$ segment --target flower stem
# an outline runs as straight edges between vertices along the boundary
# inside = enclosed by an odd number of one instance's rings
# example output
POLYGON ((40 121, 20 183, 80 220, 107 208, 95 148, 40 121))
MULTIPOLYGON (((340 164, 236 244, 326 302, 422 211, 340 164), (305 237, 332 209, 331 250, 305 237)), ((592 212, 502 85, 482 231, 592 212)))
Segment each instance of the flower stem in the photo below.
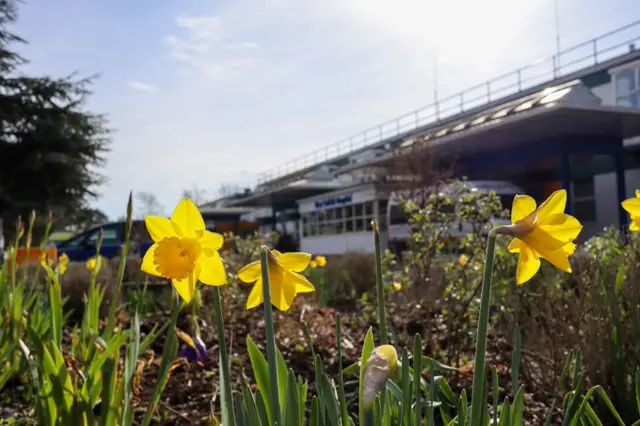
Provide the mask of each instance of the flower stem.
POLYGON ((221 376, 223 397, 221 407, 223 421, 225 425, 236 426, 235 413, 232 396, 229 360, 226 344, 219 287, 213 285, 212 289, 213 299, 213 306, 215 313, 219 347, 221 376))
POLYGON ((280 417, 279 390, 278 381, 275 334, 271 298, 271 294, 269 272, 269 253, 267 248, 263 247, 260 254, 261 267, 263 286, 263 298, 267 355, 269 383, 269 390, 270 410, 272 414, 272 424, 281 425, 280 417))
POLYGON ((380 232, 376 221, 374 219, 371 223, 374 233, 375 257, 376 288, 377 290, 377 300, 379 321, 380 335, 380 344, 388 344, 388 336, 386 311, 382 273, 381 249, 380 244, 380 232))
POLYGON ((491 282, 496 236, 496 230, 490 230, 488 237, 485 264, 482 284, 480 308, 478 318, 474 368, 472 393, 471 422, 471 426, 481 425, 484 410, 486 410, 486 404, 484 400, 484 392, 486 377, 485 371, 486 367, 486 353, 491 286, 491 282))

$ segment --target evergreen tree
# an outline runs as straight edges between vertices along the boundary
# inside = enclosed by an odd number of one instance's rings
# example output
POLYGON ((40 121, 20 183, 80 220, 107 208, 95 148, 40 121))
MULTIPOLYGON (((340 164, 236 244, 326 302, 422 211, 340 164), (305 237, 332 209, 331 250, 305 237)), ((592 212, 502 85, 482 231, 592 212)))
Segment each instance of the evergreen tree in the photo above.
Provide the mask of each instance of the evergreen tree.
POLYGON ((78 78, 74 75, 63 78, 28 76, 20 72, 20 67, 27 62, 10 47, 25 41, 10 31, 9 26, 17 20, 17 0, 0 0, 0 214, 4 221, 5 237, 10 240, 17 215, 22 215, 25 219, 33 209, 43 217, 51 210, 60 221, 59 226, 67 225, 65 219, 82 216, 82 211, 89 211, 88 202, 97 196, 96 188, 105 178, 96 170, 104 165, 110 142, 109 131, 104 117, 86 110, 86 100, 91 94, 90 88, 93 78, 78 78))

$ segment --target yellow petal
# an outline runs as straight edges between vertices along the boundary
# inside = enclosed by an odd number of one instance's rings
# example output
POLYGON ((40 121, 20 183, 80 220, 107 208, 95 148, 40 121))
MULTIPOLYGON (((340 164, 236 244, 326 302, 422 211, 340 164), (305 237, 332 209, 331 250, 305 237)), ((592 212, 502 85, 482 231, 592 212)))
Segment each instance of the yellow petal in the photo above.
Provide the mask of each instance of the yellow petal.
POLYGON ((175 223, 186 236, 191 237, 195 237, 197 232, 205 230, 205 224, 201 214, 197 206, 188 198, 184 198, 176 207, 172 214, 171 221, 175 223))
POLYGON ((540 265, 540 260, 538 256, 530 249, 524 245, 521 248, 516 274, 517 284, 521 285, 528 281, 536 274, 539 269, 540 265))
POLYGON ((289 253, 284 253, 279 256, 279 261, 284 268, 296 272, 301 272, 305 270, 309 264, 311 260, 311 254, 299 252, 293 252, 289 253))
POLYGON ((170 220, 164 217, 156 216, 147 216, 144 218, 146 226, 151 238, 154 242, 158 242, 164 238, 176 236, 173 226, 170 220))
POLYGON ((560 248, 570 241, 565 239, 561 240, 550 234, 541 228, 539 227, 535 227, 532 231, 520 238, 529 248, 540 251, 541 250, 552 251, 560 248))
POLYGON ((629 228, 629 230, 635 232, 640 231, 640 216, 632 219, 629 228))
POLYGON ((282 311, 288 311, 293 303, 295 296, 295 284, 286 270, 282 269, 282 272, 278 271, 274 273, 270 273, 271 297, 273 306, 282 311))
POLYGON ((294 272, 290 271, 286 271, 286 278, 293 286, 296 294, 301 293, 307 293, 315 291, 313 284, 304 276, 294 272))
POLYGON ((574 217, 563 213, 547 216, 540 219, 537 226, 557 240, 567 242, 575 240, 580 233, 583 227, 579 221, 574 217))
POLYGON ((203 284, 217 286, 223 285, 227 283, 227 275, 222 260, 217 251, 211 256, 207 257, 204 253, 199 256, 198 264, 200 267, 200 274, 199 279, 203 284))
POLYGON ((564 213, 566 206, 567 199, 567 195, 566 190, 562 189, 556 191, 549 196, 540 206, 538 210, 538 217, 540 221, 546 217, 557 214, 564 213))
POLYGON ((202 247, 212 250, 217 251, 223 246, 224 242, 224 237, 220 234, 205 230, 202 235, 199 241, 202 247))
POLYGON ((638 197, 640 200, 640 189, 636 189, 635 194, 637 199, 638 197))
POLYGON ((638 198, 630 198, 625 200, 621 203, 621 204, 624 210, 625 210, 632 216, 640 216, 640 199, 638 198))
POLYGON ((263 290, 262 279, 258 278, 251 291, 249 295, 247 300, 246 309, 251 309, 257 307, 263 303, 263 290))
POLYGON ((562 249, 567 256, 573 255, 575 252, 577 247, 575 243, 571 242, 562 247, 562 249))
POLYGON ((161 277, 160 273, 156 270, 156 266, 154 262, 154 254, 158 244, 153 244, 147 251, 144 256, 142 261, 141 270, 146 273, 157 277, 161 277))
POLYGON ((180 296, 186 303, 190 303, 195 293, 195 286, 197 279, 194 272, 191 278, 192 279, 186 278, 179 280, 172 280, 174 287, 180 296))
POLYGON ((536 210, 536 203, 534 199, 527 195, 516 195, 513 201, 511 212, 511 222, 515 223, 521 220, 536 210))
POLYGON ((517 238, 513 238, 515 239, 512 239, 508 247, 508 251, 511 253, 519 253, 521 249, 521 247, 525 244, 517 238))
POLYGON ((58 261, 60 265, 65 265, 65 266, 69 264, 69 258, 67 254, 65 253, 64 253, 59 257, 58 261))
POLYGON ((571 267, 569 262, 567 253, 563 247, 557 250, 549 252, 543 252, 539 253, 542 257, 548 261, 557 268, 563 271, 571 273, 571 267))
POLYGON ((251 283, 261 278, 261 274, 260 261, 256 261, 247 265, 242 268, 237 272, 238 278, 242 281, 247 283, 251 283))

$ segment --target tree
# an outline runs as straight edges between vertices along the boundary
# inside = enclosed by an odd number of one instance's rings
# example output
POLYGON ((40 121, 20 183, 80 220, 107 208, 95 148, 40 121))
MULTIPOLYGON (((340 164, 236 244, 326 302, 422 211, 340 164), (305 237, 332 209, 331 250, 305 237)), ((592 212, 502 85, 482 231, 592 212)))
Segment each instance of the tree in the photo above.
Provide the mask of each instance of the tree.
POLYGON ((90 88, 93 78, 78 78, 74 75, 63 78, 25 76, 19 69, 27 61, 10 49, 10 45, 25 41, 9 31, 8 26, 17 20, 16 0, 0 0, 0 214, 4 221, 5 234, 10 240, 17 215, 27 217, 34 209, 44 219, 48 211, 52 211, 62 218, 72 217, 87 206, 89 201, 97 196, 97 188, 105 179, 97 170, 105 164, 105 157, 111 141, 104 117, 87 111, 85 105, 91 93, 90 88))
POLYGON ((182 198, 188 197, 197 205, 203 204, 206 200, 206 191, 201 189, 195 184, 194 184, 191 189, 184 189, 182 194, 182 198))
POLYGON ((136 209, 137 215, 140 219, 148 215, 155 215, 164 216, 164 206, 160 203, 155 194, 148 192, 136 192, 135 197, 137 206, 136 209))

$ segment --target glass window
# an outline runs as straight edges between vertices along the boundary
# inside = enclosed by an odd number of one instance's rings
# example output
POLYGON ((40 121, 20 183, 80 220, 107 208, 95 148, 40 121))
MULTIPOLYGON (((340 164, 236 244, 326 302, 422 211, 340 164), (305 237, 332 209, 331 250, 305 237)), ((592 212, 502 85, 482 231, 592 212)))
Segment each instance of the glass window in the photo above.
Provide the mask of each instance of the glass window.
POLYGON ((615 75, 615 79, 616 101, 617 105, 629 107, 640 108, 640 69, 636 68, 636 69, 621 71, 615 75))
POLYGON ((575 180, 573 183, 573 204, 575 216, 582 222, 596 222, 596 207, 594 181, 593 176, 581 179, 575 180))
MULTIPOLYGON (((106 227, 102 229, 103 234, 103 238, 102 245, 113 245, 119 243, 118 232, 117 228, 113 227, 106 227)), ((97 230, 88 237, 87 242, 95 245, 97 242, 100 231, 101 230, 97 230)))
POLYGON ((578 200, 574 202, 574 214, 580 221, 585 222, 596 222, 596 206, 595 199, 584 199, 582 200, 578 200))

